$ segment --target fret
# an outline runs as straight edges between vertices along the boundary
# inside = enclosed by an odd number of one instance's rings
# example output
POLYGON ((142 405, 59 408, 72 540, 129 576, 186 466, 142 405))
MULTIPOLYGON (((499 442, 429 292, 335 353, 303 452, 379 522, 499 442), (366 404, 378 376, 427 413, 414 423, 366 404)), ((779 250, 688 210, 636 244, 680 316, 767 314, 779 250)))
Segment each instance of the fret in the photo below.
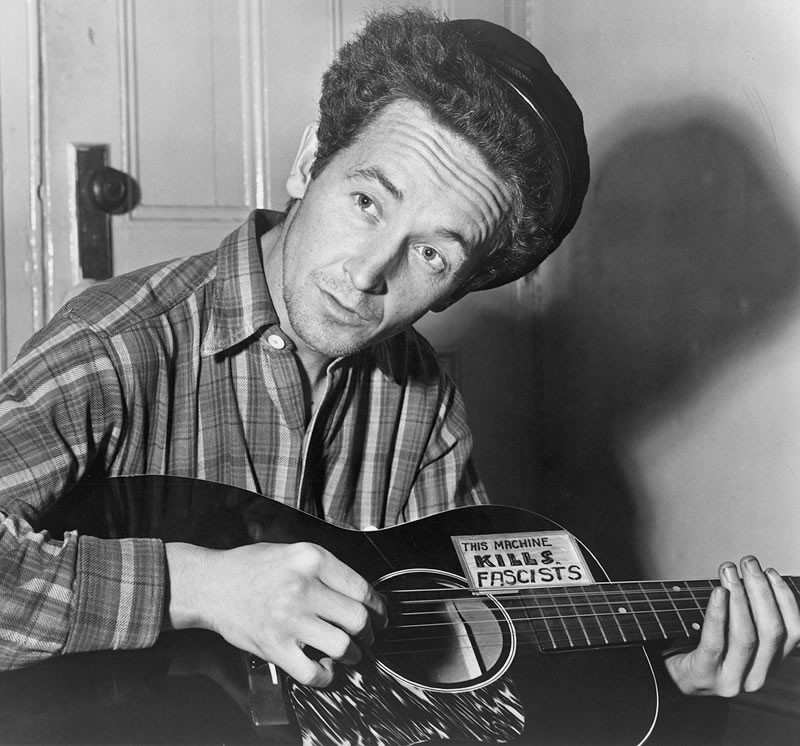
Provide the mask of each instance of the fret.
POLYGON ((644 642, 650 640, 657 639, 661 636, 658 622, 654 620, 652 605, 648 597, 648 592, 644 590, 641 584, 632 582, 619 585, 622 602, 618 609, 619 619, 627 625, 628 629, 627 635, 630 642, 644 642))
POLYGON ((633 641, 643 641, 646 639, 642 628, 639 622, 637 611, 635 607, 635 603, 624 588, 623 584, 619 584, 619 592, 623 603, 617 608, 620 615, 620 621, 626 622, 631 628, 628 633, 628 637, 633 641))
POLYGON ((550 625, 550 620, 549 616, 554 608, 551 601, 546 596, 545 589, 535 589, 537 590, 523 595, 523 599, 529 599, 533 602, 532 607, 536 609, 537 613, 530 619, 535 638, 542 650, 554 650, 558 648, 553 632, 550 625), (542 636, 542 631, 546 637, 546 641, 542 636))
POLYGON ((635 595, 632 600, 629 594, 629 602, 643 642, 651 641, 663 638, 668 639, 664 626, 654 608, 651 597, 652 593, 642 582, 629 583, 631 588, 636 587, 635 595))
POLYGON ((610 592, 617 593, 611 588, 619 588, 618 584, 605 583, 595 587, 598 592, 602 595, 603 601, 595 604, 599 614, 598 619, 601 625, 604 629, 612 644, 623 644, 629 642, 619 618, 618 611, 618 607, 612 604, 609 594, 610 592))
MULTIPOLYGON (((609 606, 611 610, 612 617, 621 634, 623 642, 628 643, 631 641, 625 631, 624 624, 627 624, 627 620, 622 615, 628 612, 625 608, 618 605, 613 605, 609 601, 609 606)), ((616 588, 619 588, 618 584, 616 588)))
MULTIPOLYGON (((591 647, 608 641, 600 623, 593 605, 589 597, 585 586, 566 586, 564 590, 575 613, 584 636, 587 646, 591 647)), ((590 592, 593 586, 589 586, 590 592)))
MULTIPOLYGON (((511 617, 518 634, 522 640, 540 642, 539 630, 536 622, 544 622, 540 615, 538 600, 535 595, 522 593, 518 597, 510 596, 503 599, 502 604, 511 617)), ((547 632, 546 624, 544 624, 545 631, 547 632)))
POLYGON ((684 632, 686 637, 691 636, 675 601, 674 593, 680 591, 680 587, 677 585, 673 585, 669 588, 667 588, 666 584, 662 582, 662 585, 666 591, 668 600, 684 632))
MULTIPOLYGON (((680 617, 687 637, 697 636, 702 626, 703 618, 703 612, 694 593, 692 581, 685 581, 682 583, 673 585, 673 600, 680 611, 680 617), (676 586, 679 590, 675 590, 676 586)), ((693 585, 702 584, 704 591, 706 586, 714 587, 711 580, 695 581, 693 585)))
POLYGON ((610 643, 615 644, 625 644, 630 642, 629 637, 626 633, 620 617, 620 604, 612 603, 611 594, 619 594, 620 584, 605 583, 594 587, 594 592, 600 594, 603 598, 602 602, 595 602, 595 607, 598 614, 598 621, 610 643))
POLYGON ((688 636, 688 629, 684 622, 681 608, 677 605, 674 594, 680 591, 680 586, 674 583, 659 582, 655 584, 659 590, 653 592, 651 600, 656 609, 665 631, 667 639, 683 638, 688 636))
POLYGON ((615 584, 620 598, 620 603, 615 604, 618 624, 627 626, 626 642, 642 642, 653 638, 645 630, 642 624, 642 617, 647 616, 649 612, 646 607, 650 605, 645 593, 640 589, 635 592, 639 597, 632 595, 628 588, 632 588, 638 584, 630 583, 615 584))
POLYGON ((555 638, 553 631, 549 622, 550 620, 546 617, 543 618, 545 627, 553 649, 558 647, 556 643, 555 638))
POLYGON ((565 622, 563 614, 561 614, 561 604, 559 603, 559 599, 554 598, 552 588, 546 587, 546 592, 550 601, 551 607, 558 613, 554 615, 560 626, 561 631, 565 634, 568 646, 572 648, 576 647, 575 641, 570 633, 569 627, 565 622))
MULTIPOLYGON (((529 593, 537 612, 533 620, 537 642, 542 650, 556 650, 585 648, 607 643, 590 602, 584 591, 578 590, 578 600, 573 595, 573 587, 560 586, 555 588, 542 586, 529 593)), ((597 586, 589 586, 594 591, 597 586)))
POLYGON ((694 602, 701 617, 705 617, 705 611, 713 590, 719 583, 709 579, 704 581, 691 581, 687 583, 688 588, 694 602))
POLYGON ((668 636, 661 621, 660 617, 656 610, 649 593, 645 589, 642 583, 640 581, 638 584, 643 596, 646 598, 652 615, 658 625, 661 635, 664 639, 668 639, 668 636))
POLYGON ((590 619, 599 634, 601 638, 596 637, 596 643, 600 644, 600 638, 605 646, 611 643, 606 631, 605 619, 598 613, 596 601, 591 600, 590 595, 593 596, 597 594, 598 586, 584 587, 576 588, 576 593, 579 593, 583 596, 584 602, 582 606, 586 609, 585 613, 587 619, 590 619))

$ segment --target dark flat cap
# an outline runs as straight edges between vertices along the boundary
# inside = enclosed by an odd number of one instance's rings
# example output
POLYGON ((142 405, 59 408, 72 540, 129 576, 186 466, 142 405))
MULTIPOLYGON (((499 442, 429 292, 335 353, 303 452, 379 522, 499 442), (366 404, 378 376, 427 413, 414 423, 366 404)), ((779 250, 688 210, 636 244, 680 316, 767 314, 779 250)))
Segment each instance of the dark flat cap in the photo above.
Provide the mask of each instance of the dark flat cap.
POLYGON ((522 104, 521 110, 528 114, 534 127, 541 135, 551 153, 551 159, 555 165, 552 176, 551 208, 544 228, 553 240, 552 250, 557 247, 574 226, 578 218, 589 183, 589 160, 581 110, 564 84, 552 69, 543 54, 526 40, 504 27, 483 20, 466 19, 446 22, 466 36, 474 49, 490 66, 502 82, 522 104))

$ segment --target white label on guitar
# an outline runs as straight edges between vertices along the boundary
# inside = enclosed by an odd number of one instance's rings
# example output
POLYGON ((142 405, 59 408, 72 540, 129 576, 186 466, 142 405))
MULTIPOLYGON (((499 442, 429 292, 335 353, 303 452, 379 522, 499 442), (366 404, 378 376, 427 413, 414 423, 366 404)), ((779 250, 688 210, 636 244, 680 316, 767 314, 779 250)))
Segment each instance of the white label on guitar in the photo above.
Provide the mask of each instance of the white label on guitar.
POLYGON ((480 592, 512 592, 520 589, 547 586, 585 585, 595 582, 572 535, 565 531, 535 532, 468 535, 451 537, 466 575, 475 589, 480 592))

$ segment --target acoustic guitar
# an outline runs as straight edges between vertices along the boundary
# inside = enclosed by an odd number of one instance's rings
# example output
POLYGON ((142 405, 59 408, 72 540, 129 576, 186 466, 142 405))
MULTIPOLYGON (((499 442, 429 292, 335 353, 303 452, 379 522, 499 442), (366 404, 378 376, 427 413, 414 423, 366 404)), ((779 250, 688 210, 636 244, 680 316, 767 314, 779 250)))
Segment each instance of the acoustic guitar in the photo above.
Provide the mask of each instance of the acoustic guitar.
MULTIPOLYGON (((276 681, 288 714, 289 725, 264 725, 264 694, 274 673, 264 661, 248 659, 250 700, 237 702, 232 690, 248 688, 234 650, 212 633, 173 632, 148 651, 117 651, 66 656, 0 676, 0 742, 198 742, 408 745, 425 742, 551 744, 639 744, 648 739, 659 712, 659 693, 650 661, 642 643, 697 638, 714 580, 610 583, 589 550, 560 526, 537 514, 512 507, 486 506, 461 508, 388 529, 363 532, 339 528, 257 494, 221 484, 175 477, 139 476, 86 482, 66 497, 42 522, 55 538, 71 529, 101 538, 152 537, 225 549, 255 541, 283 542, 310 541, 325 547, 373 583, 387 600, 389 623, 357 667, 340 666, 333 686, 322 690, 303 686, 283 675, 276 681), (218 656, 203 672, 201 663, 218 656)), ((787 578, 796 593, 798 578, 787 578)))

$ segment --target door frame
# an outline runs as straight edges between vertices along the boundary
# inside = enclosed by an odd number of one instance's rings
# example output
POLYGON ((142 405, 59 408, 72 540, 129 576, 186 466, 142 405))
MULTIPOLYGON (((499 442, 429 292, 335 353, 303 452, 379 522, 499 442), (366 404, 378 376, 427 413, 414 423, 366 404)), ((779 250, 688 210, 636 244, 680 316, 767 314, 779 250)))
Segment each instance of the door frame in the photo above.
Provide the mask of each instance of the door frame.
POLYGON ((4 0, 0 28, 0 158, 2 165, 0 176, 0 373, 6 369, 24 341, 45 323, 52 304, 48 291, 49 264, 42 238, 42 208, 39 189, 41 180, 40 83, 39 0, 4 0))

